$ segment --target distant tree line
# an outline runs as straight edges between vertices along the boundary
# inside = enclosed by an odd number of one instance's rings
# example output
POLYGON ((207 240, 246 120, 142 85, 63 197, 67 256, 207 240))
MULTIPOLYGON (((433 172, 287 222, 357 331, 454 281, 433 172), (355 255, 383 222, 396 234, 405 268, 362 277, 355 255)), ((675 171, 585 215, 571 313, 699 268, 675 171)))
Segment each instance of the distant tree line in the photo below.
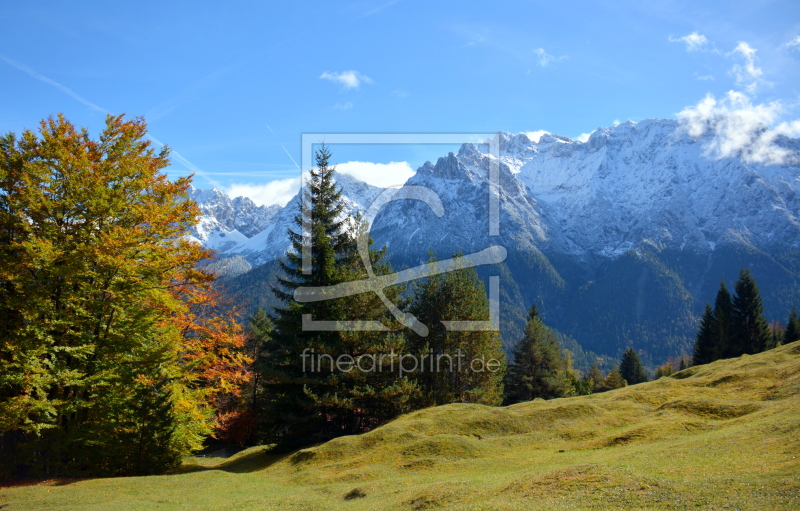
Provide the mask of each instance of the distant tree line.
POLYGON ((764 316, 762 300, 757 284, 749 269, 742 269, 735 285, 735 293, 732 298, 723 279, 720 285, 713 308, 710 303, 706 303, 694 345, 692 361, 693 365, 706 364, 720 359, 737 357, 746 354, 755 354, 786 343, 794 342, 800 339, 800 325, 796 311, 792 308, 785 330, 778 324, 771 327, 764 316))

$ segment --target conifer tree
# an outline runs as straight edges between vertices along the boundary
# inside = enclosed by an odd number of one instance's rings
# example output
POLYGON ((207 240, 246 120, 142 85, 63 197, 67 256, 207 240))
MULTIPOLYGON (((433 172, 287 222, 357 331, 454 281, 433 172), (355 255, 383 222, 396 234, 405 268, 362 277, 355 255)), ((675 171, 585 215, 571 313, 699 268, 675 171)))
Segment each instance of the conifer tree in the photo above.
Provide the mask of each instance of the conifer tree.
POLYGON ((800 320, 797 313, 795 309, 793 308, 789 316, 786 327, 784 331, 783 340, 783 344, 786 344, 800 340, 800 320))
POLYGON ((732 343, 733 305, 731 296, 723 278, 720 285, 715 301, 714 308, 714 331, 712 335, 713 341, 711 344, 711 349, 707 352, 709 359, 706 363, 711 362, 718 359, 727 357, 731 349, 732 343))
MULTIPOLYGON (((429 328, 429 334, 424 337, 409 332, 409 350, 420 360, 420 370, 413 373, 422 393, 422 406, 440 405, 455 402, 468 402, 497 405, 502 403, 505 358, 499 333, 492 331, 449 331, 442 321, 485 321, 489 319, 489 304, 484 285, 474 268, 462 268, 426 278, 413 286, 414 295, 407 309, 429 328)), ((432 255, 429 264, 436 266, 436 260, 432 255)))
POLYGON ((732 349, 728 356, 735 357, 744 354, 754 354, 764 351, 770 341, 769 325, 763 314, 763 303, 757 285, 749 269, 742 269, 735 287, 735 295, 733 299, 733 310, 731 326, 731 343, 732 349))
POLYGON ((554 334, 540 319, 535 303, 530 309, 523 339, 516 345, 513 351, 513 360, 509 366, 506 387, 508 403, 527 401, 537 398, 550 399, 564 396, 568 389, 564 376, 565 366, 560 347, 554 334))
MULTIPOLYGON (((311 212, 310 227, 304 233, 302 209, 295 219, 297 231, 289 230, 292 247, 282 265, 283 276, 274 292, 284 305, 277 309, 271 341, 261 355, 260 387, 265 397, 260 415, 261 434, 265 441, 277 441, 285 449, 364 431, 407 409, 416 387, 396 372, 382 371, 367 362, 374 361, 379 353, 405 352, 405 339, 400 335, 384 332, 354 332, 324 329, 317 330, 304 327, 304 320, 353 322, 371 320, 389 323, 388 310, 374 293, 364 293, 343 298, 301 303, 294 299, 293 292, 300 287, 322 287, 366 278, 366 271, 356 249, 356 239, 360 231, 367 228, 357 220, 344 217, 341 191, 334 179, 335 170, 330 164, 330 151, 323 145, 316 153, 316 168, 312 169, 304 198, 311 212), (310 272, 303 272, 302 257, 305 241, 311 256, 310 272), (362 366, 353 365, 364 358, 362 366)), ((382 261, 386 250, 370 250, 369 255, 375 274, 391 272, 390 266, 382 261)), ((388 289, 385 294, 392 300, 400 290, 388 289)))
POLYGON ((707 364, 716 360, 719 338, 719 331, 717 319, 714 314, 709 303, 706 304, 694 346, 692 363, 695 365, 707 364))
POLYGON ((630 385, 632 385, 648 381, 647 375, 635 350, 630 346, 623 354, 619 366, 619 371, 623 379, 630 385))
POLYGON ((276 310, 274 337, 276 341, 263 364, 261 378, 270 397, 269 406, 263 415, 269 422, 264 423, 266 437, 272 441, 279 440, 287 447, 293 447, 302 443, 322 441, 337 435, 326 410, 317 405, 317 398, 328 390, 336 376, 330 365, 325 366, 326 371, 312 372, 303 355, 310 351, 319 356, 339 357, 340 333, 333 331, 308 331, 303 329, 303 319, 335 321, 342 319, 341 302, 333 300, 311 303, 300 303, 294 299, 293 292, 300 287, 321 287, 339 283, 339 264, 348 244, 346 220, 342 218, 343 206, 340 189, 334 179, 334 168, 330 166, 331 152, 323 145, 316 153, 316 167, 310 170, 310 179, 302 192, 306 211, 301 208, 294 220, 296 230, 289 228, 288 233, 292 246, 281 265, 283 276, 273 291, 284 305, 276 310), (309 272, 303 272, 303 259, 304 243, 309 249, 310 259, 309 272))
POLYGON ((685 356, 682 356, 680 361, 679 370, 680 372, 688 367, 685 356))

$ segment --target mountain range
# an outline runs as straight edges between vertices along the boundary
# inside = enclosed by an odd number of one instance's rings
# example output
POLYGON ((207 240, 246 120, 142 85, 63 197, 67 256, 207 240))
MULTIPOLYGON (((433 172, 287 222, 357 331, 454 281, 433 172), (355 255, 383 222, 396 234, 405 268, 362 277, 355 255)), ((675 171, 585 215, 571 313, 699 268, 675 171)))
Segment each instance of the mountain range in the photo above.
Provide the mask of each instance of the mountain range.
MULTIPOLYGON (((430 253, 441 259, 502 244, 509 254, 503 263, 478 268, 481 276, 500 276, 501 329, 505 343, 510 346, 520 338, 527 307, 536 302, 546 322, 577 343, 570 349, 615 357, 628 346, 636 347, 647 364, 660 363, 666 358, 690 352, 703 303, 712 300, 723 277, 731 288, 741 268, 750 268, 762 291, 766 313, 769 320, 785 320, 792 306, 800 306, 800 168, 794 163, 779 165, 752 163, 740 157, 708 158, 705 150, 714 133, 692 138, 676 120, 653 119, 596 129, 584 142, 556 135, 499 134, 499 161, 486 144, 463 144, 457 154, 451 153, 421 166, 404 186, 424 186, 439 196, 445 213, 439 217, 427 204, 416 200, 395 200, 382 207, 370 230, 377 244, 388 246, 388 256, 396 270, 427 262, 430 253), (499 235, 490 235, 489 192, 496 192, 499 206, 499 235), (495 189, 489 181, 492 162, 499 168, 499 186, 495 189)), ((287 233, 299 211, 299 193, 285 206, 258 206, 246 197, 231 198, 218 190, 191 190, 202 214, 190 237, 218 253, 211 269, 224 277, 232 296, 248 310, 257 305, 271 304, 268 283, 276 274, 276 262, 289 248, 287 233)), ((384 190, 345 174, 336 174, 349 214, 365 211, 384 190)), ((800 140, 779 136, 774 142, 793 153, 800 153, 800 140)))

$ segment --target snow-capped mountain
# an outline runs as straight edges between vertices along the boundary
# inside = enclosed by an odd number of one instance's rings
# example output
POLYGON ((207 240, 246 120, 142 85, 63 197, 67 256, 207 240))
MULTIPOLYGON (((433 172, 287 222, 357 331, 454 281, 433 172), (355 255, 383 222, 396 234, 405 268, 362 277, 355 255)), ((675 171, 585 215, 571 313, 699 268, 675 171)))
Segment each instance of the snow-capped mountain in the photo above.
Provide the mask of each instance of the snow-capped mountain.
MULTIPOLYGON (((488 228, 490 155, 486 144, 464 144, 458 152, 424 164, 405 184, 429 187, 440 197, 446 213, 439 218, 421 201, 401 200, 387 204, 373 223, 372 234, 378 244, 387 244, 394 263, 411 265, 426 260, 431 249, 440 258, 477 251, 494 244, 506 245, 510 254, 503 267, 515 285, 503 291, 508 302, 544 303, 547 319, 597 351, 607 337, 615 335, 614 349, 649 338, 648 344, 668 343, 670 352, 686 349, 695 326, 697 308, 712 296, 722 276, 732 283, 740 267, 751 266, 764 291, 767 310, 778 314, 793 301, 800 306, 800 168, 792 165, 750 164, 737 157, 714 160, 704 156, 705 139, 694 139, 683 131, 677 121, 655 119, 598 129, 584 142, 546 133, 537 142, 524 135, 500 134, 500 236, 491 236, 488 228), (621 294, 618 314, 601 325, 579 318, 583 314, 598 314, 593 308, 610 293, 621 294), (649 296, 659 290, 667 294, 669 304, 649 296), (665 308, 678 317, 659 319, 665 308), (617 321, 622 321, 624 333, 614 334, 617 321)), ((289 246, 286 231, 299 211, 299 196, 284 207, 257 207, 247 198, 230 199, 220 192, 194 190, 191 197, 200 204, 203 215, 194 237, 206 246, 217 250, 220 260, 237 256, 256 266, 283 255, 289 246)), ((364 211, 383 190, 346 175, 338 175, 349 213, 364 211)), ((800 152, 800 140, 782 137, 776 142, 795 152, 800 152)), ((650 346, 651 353, 664 351, 650 346)))
MULTIPOLYGON (((247 197, 230 198, 224 193, 215 189, 209 190, 192 189, 189 195, 191 199, 197 202, 202 213, 190 235, 191 239, 216 252, 217 259, 235 258, 246 261, 251 265, 260 265, 285 254, 290 245, 287 233, 288 228, 296 229, 294 222, 300 211, 300 195, 298 194, 283 207, 277 205, 267 206, 257 206, 247 197)), ((353 217, 358 211, 364 211, 383 190, 345 174, 339 174, 336 181, 342 187, 345 204, 344 213, 353 217)))
MULTIPOLYGON (((503 238, 522 239, 533 246, 580 257, 616 257, 644 241, 657 247, 708 253, 727 239, 737 239, 761 249, 800 247, 800 179, 798 166, 754 165, 732 158, 715 161, 702 156, 704 142, 682 134, 675 120, 644 120, 596 130, 585 143, 546 133, 535 143, 526 136, 501 133, 501 226, 503 238)), ((427 186, 441 195, 447 214, 439 220, 422 204, 396 202, 389 205, 376 223, 377 239, 397 247, 453 245, 454 250, 470 248, 487 236, 478 229, 482 218, 487 225, 487 172, 491 156, 474 144, 465 144, 456 156, 451 153, 434 164, 426 162, 406 184, 427 186), (418 209, 424 217, 407 217, 418 209), (476 220, 465 226, 465 217, 476 220)), ((258 264, 283 254, 289 245, 285 233, 299 209, 299 195, 285 206, 257 206, 247 197, 230 198, 218 190, 193 190, 190 197, 199 204, 203 214, 193 236, 206 247, 219 251, 219 256, 242 255, 258 264)), ((338 178, 350 214, 367 208, 382 190, 348 175, 340 174, 338 178)), ((785 143, 798 147, 798 140, 786 139, 785 143)))

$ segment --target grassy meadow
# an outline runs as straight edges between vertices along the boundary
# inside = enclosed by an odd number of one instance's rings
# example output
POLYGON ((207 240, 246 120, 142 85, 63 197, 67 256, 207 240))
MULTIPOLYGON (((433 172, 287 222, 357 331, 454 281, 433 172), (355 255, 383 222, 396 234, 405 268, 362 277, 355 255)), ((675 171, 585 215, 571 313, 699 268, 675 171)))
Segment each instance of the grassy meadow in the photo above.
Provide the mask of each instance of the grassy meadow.
POLYGON ((43 482, 31 485, 0 488, 0 509, 7 511, 27 509, 86 510, 297 510, 456 509, 460 510, 579 509, 800 509, 800 343, 794 343, 760 354, 690 368, 667 378, 596 395, 530 402, 499 408, 467 404, 454 404, 413 412, 364 435, 344 437, 287 455, 274 455, 265 447, 254 447, 224 461, 194 458, 187 461, 181 474, 145 477, 43 482))

